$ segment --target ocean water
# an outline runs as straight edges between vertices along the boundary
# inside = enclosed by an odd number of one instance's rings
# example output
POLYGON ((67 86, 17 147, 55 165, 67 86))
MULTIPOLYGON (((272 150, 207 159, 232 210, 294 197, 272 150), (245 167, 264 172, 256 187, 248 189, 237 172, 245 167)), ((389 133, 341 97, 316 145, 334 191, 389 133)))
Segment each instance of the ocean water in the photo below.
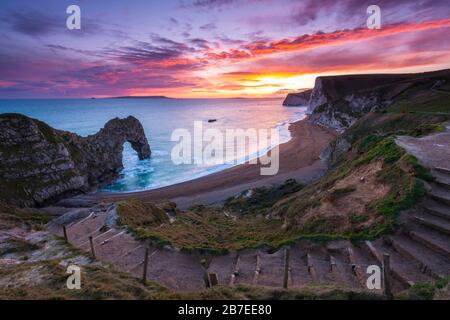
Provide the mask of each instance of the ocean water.
POLYGON ((226 129, 277 129, 280 134, 280 144, 290 139, 288 123, 305 118, 306 107, 283 107, 281 99, 64 99, 58 100, 0 100, 0 113, 11 112, 20 113, 41 120, 58 129, 71 131, 83 136, 94 134, 109 120, 116 117, 124 118, 131 115, 139 119, 143 126, 152 151, 152 158, 140 161, 136 153, 127 142, 124 146, 123 159, 124 167, 119 178, 113 183, 101 190, 112 192, 129 192, 153 189, 193 179, 226 169, 256 155, 259 145, 252 145, 244 150, 245 155, 237 153, 233 161, 223 164, 185 164, 175 165, 171 158, 172 148, 180 142, 170 140, 174 129, 187 129, 193 136, 194 121, 201 121, 204 130, 217 129, 225 135, 226 129), (218 119, 210 124, 208 119, 218 119))

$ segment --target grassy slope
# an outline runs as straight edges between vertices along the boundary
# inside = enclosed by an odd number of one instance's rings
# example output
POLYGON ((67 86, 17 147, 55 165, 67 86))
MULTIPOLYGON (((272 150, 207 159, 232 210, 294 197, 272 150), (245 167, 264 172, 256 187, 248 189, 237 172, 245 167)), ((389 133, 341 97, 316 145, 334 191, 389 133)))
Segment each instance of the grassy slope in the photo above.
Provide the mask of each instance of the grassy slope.
POLYGON ((6 204, 0 201, 0 229, 8 229, 16 227, 24 226, 38 230, 43 229, 44 225, 49 221, 49 217, 43 214, 39 211, 34 209, 26 208, 18 208, 14 206, 6 204))

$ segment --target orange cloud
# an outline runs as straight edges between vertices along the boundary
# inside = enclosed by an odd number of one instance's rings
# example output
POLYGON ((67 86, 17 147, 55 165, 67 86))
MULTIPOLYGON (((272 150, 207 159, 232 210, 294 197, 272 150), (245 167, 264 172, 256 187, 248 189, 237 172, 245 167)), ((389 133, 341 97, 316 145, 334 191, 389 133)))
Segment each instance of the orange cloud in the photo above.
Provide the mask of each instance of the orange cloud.
POLYGON ((349 30, 341 30, 328 33, 318 33, 311 35, 304 35, 289 39, 278 40, 265 42, 261 41, 251 43, 242 46, 240 51, 235 49, 218 53, 207 53, 206 57, 217 60, 222 59, 240 59, 259 57, 263 55, 267 55, 282 52, 306 50, 323 46, 336 45, 352 41, 357 41, 409 32, 414 32, 442 28, 450 26, 450 19, 443 19, 423 22, 419 23, 395 24, 386 26, 380 29, 375 29, 361 28, 349 30))

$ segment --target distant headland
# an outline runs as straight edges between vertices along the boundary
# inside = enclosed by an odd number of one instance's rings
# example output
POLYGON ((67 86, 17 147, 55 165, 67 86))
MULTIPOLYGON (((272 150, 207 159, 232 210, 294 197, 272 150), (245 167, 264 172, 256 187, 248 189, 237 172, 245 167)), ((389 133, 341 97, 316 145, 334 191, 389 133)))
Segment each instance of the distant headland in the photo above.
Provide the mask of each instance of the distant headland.
POLYGON ((172 99, 172 98, 165 96, 119 96, 117 97, 111 97, 109 98, 116 99, 172 99))

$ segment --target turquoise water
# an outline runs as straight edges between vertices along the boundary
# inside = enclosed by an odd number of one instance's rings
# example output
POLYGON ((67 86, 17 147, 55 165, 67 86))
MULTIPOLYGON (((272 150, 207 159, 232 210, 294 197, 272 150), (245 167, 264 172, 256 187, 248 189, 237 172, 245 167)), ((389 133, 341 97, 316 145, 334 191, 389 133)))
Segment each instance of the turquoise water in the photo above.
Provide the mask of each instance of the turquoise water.
MULTIPOLYGON (((213 165, 182 164, 176 166, 171 159, 171 150, 179 142, 171 140, 171 133, 178 128, 184 128, 193 134, 194 121, 202 121, 204 129, 217 129, 224 133, 226 129, 264 129, 277 128, 281 135, 281 142, 289 141, 290 136, 287 127, 289 122, 303 118, 305 113, 305 108, 282 107, 282 100, 276 99, 69 99, 65 100, 0 100, 0 113, 11 112, 21 113, 43 121, 58 129, 71 131, 83 136, 96 133, 109 120, 115 117, 123 118, 132 115, 141 121, 150 144, 152 157, 141 162, 128 143, 125 144, 123 157, 124 167, 119 178, 112 184, 103 188, 104 191, 127 192, 152 189, 196 178, 228 168, 245 160, 240 156, 232 163, 213 165), (208 119, 217 119, 216 123, 208 123, 208 119)), ((257 146, 251 146, 246 152, 253 155, 256 151, 257 146)))

